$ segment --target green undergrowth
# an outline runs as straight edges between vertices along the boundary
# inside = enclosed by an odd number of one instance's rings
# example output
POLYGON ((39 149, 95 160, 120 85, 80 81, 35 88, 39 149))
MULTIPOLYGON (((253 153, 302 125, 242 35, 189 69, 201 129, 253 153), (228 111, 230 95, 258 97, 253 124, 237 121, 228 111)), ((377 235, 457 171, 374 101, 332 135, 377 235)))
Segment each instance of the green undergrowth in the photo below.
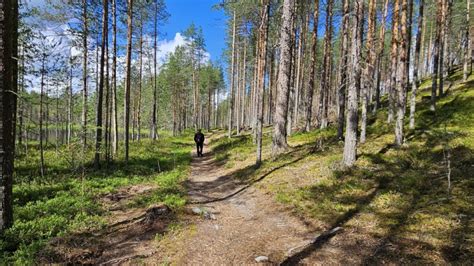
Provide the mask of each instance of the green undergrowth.
POLYGON ((172 137, 163 133, 157 141, 147 139, 131 142, 129 164, 123 160, 123 151, 119 150, 119 157, 109 163, 103 162, 99 171, 94 168, 92 162, 93 154, 92 147, 83 154, 79 141, 58 148, 48 146, 45 152, 46 175, 42 179, 39 170, 39 153, 34 143, 29 144, 28 153, 20 152, 16 159, 16 168, 13 191, 14 211, 14 225, 5 232, 0 242, 0 261, 19 264, 32 264, 36 254, 51 238, 77 232, 100 230, 106 226, 107 213, 98 200, 103 196, 117 191, 121 188, 136 185, 149 185, 155 188, 149 193, 132 198, 127 207, 145 207, 151 204, 164 203, 173 208, 179 208, 185 204, 185 193, 181 184, 187 175, 191 159, 190 152, 193 146, 191 131, 179 137, 172 137))
POLYGON ((343 241, 350 243, 382 243, 347 246, 344 250, 362 250, 360 259, 365 263, 390 262, 396 263, 402 261, 419 264, 471 263, 474 259, 474 81, 473 76, 465 83, 461 82, 459 72, 448 79, 452 84, 446 95, 438 98, 436 112, 429 111, 429 97, 431 83, 425 80, 417 98, 416 129, 408 129, 408 118, 405 125, 406 144, 400 148, 393 147, 394 135, 393 125, 387 123, 386 98, 377 114, 370 114, 367 141, 358 145, 358 159, 355 167, 348 169, 341 167, 343 142, 336 139, 336 130, 332 128, 291 135, 288 140, 291 147, 288 152, 275 158, 271 156, 271 136, 267 129, 264 140, 263 163, 259 168, 255 168, 255 148, 250 132, 231 139, 223 138, 211 143, 217 158, 227 167, 239 168, 230 174, 249 182, 265 178, 257 186, 275 195, 275 199, 292 210, 316 229, 325 230, 337 226, 344 226, 350 233, 343 241))

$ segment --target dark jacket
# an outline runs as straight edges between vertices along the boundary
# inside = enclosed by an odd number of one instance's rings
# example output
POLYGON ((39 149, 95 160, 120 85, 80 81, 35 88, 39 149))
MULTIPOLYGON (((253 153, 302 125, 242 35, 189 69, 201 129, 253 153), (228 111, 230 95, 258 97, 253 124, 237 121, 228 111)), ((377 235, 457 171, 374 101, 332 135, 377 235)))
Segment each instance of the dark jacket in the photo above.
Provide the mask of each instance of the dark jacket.
POLYGON ((204 143, 205 137, 203 133, 197 132, 199 133, 196 133, 194 137, 194 141, 197 143, 204 143))

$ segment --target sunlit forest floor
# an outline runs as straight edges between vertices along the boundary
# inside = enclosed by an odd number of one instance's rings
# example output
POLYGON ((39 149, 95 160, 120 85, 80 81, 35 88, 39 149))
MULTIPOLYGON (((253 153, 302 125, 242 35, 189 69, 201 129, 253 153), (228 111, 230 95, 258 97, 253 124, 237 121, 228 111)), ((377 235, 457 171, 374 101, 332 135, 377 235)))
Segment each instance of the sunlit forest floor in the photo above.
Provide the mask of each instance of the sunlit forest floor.
POLYGON ((399 149, 393 147, 393 128, 386 123, 387 111, 383 109, 369 119, 367 142, 359 147, 356 168, 341 170, 343 143, 337 140, 335 128, 293 134, 288 138, 292 149, 277 158, 270 157, 271 128, 265 128, 263 162, 260 168, 253 167, 255 148, 250 131, 229 139, 219 130, 206 134, 210 139, 206 148, 206 157, 192 159, 192 132, 176 138, 164 135, 155 144, 146 139, 132 145, 131 162, 127 166, 119 160, 99 171, 92 170, 92 165, 81 166, 82 158, 92 158, 92 154, 81 155, 79 147, 49 147, 46 156, 47 171, 44 178, 39 177, 39 155, 31 144, 27 155, 22 151, 17 158, 14 192, 15 223, 0 244, 1 260, 22 263, 78 262, 83 263, 167 263, 192 261, 201 262, 214 253, 219 245, 230 254, 222 257, 238 263, 253 263, 256 256, 268 256, 268 262, 361 264, 372 263, 422 264, 471 263, 474 259, 474 83, 473 75, 467 83, 460 82, 461 73, 456 73, 447 80, 449 91, 437 101, 437 112, 429 111, 429 101, 422 97, 430 95, 429 80, 424 83, 418 96, 416 129, 407 131, 405 145, 399 149), (247 220, 237 221, 234 208, 251 202, 255 205, 247 220), (229 236, 218 234, 234 229, 241 237, 224 243, 229 236), (279 218, 277 222, 268 218, 273 215, 279 218), (277 239, 288 239, 287 243, 279 243, 277 239), (281 223, 289 228, 277 229, 281 223))

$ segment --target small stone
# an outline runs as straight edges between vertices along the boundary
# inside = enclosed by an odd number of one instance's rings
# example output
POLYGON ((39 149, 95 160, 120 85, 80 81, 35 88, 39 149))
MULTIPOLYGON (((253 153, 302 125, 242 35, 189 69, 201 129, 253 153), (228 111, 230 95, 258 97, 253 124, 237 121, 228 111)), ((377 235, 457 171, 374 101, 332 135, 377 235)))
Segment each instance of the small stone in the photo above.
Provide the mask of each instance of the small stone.
POLYGON ((203 211, 199 208, 197 207, 193 207, 192 210, 193 213, 197 215, 201 215, 203 211))
POLYGON ((259 256, 255 258, 255 261, 258 262, 264 262, 268 261, 268 257, 264 256, 259 256))

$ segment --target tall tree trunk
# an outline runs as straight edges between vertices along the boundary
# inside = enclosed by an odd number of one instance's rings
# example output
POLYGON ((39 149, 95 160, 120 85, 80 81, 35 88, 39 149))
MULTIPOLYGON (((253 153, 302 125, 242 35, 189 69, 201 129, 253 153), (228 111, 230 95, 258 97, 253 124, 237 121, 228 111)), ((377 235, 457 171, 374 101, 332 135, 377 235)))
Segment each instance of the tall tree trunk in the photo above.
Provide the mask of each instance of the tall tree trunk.
POLYGON ((118 149, 118 141, 119 137, 118 133, 118 115, 117 108, 118 110, 117 99, 117 77, 116 73, 117 65, 117 33, 116 10, 116 0, 112 0, 112 17, 113 17, 112 21, 113 35, 112 43, 113 48, 112 73, 112 144, 112 153, 114 157, 117 153, 118 149))
POLYGON ((348 92, 347 106, 346 131, 344 145, 343 160, 343 164, 348 167, 350 167, 356 162, 357 148, 356 150, 357 142, 358 114, 358 92, 361 86, 361 69, 362 41, 364 9, 364 0, 354 0, 354 6, 355 16, 353 17, 352 30, 351 62, 351 68, 348 92))
POLYGON ((236 12, 234 9, 233 14, 233 20, 232 41, 232 49, 231 60, 230 85, 229 99, 228 124, 228 136, 230 139, 232 135, 233 121, 234 98, 233 94, 234 94, 234 69, 235 47, 236 25, 236 12))
POLYGON ((69 145, 71 141, 72 137, 72 122, 73 116, 72 118, 73 112, 73 88, 72 90, 73 82, 73 59, 71 54, 69 62, 70 66, 69 77, 69 85, 67 91, 67 98, 68 96, 67 103, 67 137, 66 141, 67 145, 69 145))
POLYGON ((133 11, 133 0, 128 0, 127 17, 127 41, 126 64, 126 73, 125 92, 124 113, 125 111, 124 117, 125 147, 125 160, 128 164, 129 156, 129 134, 130 112, 130 97, 131 75, 131 63, 132 33, 133 11))
POLYGON ((375 53, 375 45, 376 17, 376 0, 369 0, 368 25, 368 30, 366 46, 367 51, 366 66, 364 70, 364 82, 361 93, 361 124, 360 139, 360 143, 365 143, 366 139, 367 120, 368 106, 369 91, 374 87, 374 77, 375 53))
POLYGON ((392 123, 395 110, 396 93, 397 69, 398 65, 399 43, 399 0, 395 0, 393 5, 392 26, 391 54, 390 79, 389 91, 388 93, 389 99, 389 103, 387 123, 392 123))
POLYGON ((374 115, 380 106, 380 92, 381 82, 382 64, 382 60, 384 53, 385 40, 386 22, 387 17, 388 13, 388 7, 389 1, 385 0, 385 2, 383 10, 383 15, 379 32, 379 36, 378 40, 379 44, 377 50, 376 68, 376 72, 375 77, 376 75, 375 92, 375 101, 373 111, 374 115))
POLYGON ((323 129, 328 126, 328 108, 330 88, 331 69, 332 51, 332 33, 333 29, 332 25, 333 15, 333 10, 334 0, 327 0, 326 7, 326 22, 325 33, 324 56, 321 77, 320 99, 319 104, 319 110, 318 114, 320 119, 318 119, 320 128, 323 129))
POLYGON ((317 48, 318 29, 319 9, 319 0, 314 0, 313 24, 312 39, 311 55, 310 72, 307 87, 307 94, 305 108, 306 108, 305 113, 305 131, 307 132, 311 130, 312 124, 312 120, 313 98, 314 92, 316 89, 316 82, 315 78, 316 72, 317 48))
POLYGON ((13 223, 13 202, 12 193, 14 162, 17 101, 16 97, 18 73, 18 63, 16 58, 18 57, 18 1, 14 0, 5 0, 0 3, 0 96, 0 190, 0 232, 7 228, 11 227, 13 223))
POLYGON ((437 5, 436 28, 436 34, 433 46, 433 71, 432 80, 431 101, 430 110, 435 112, 436 106, 436 102, 438 83, 438 78, 440 74, 439 68, 440 54, 440 48, 442 29, 443 28, 442 24, 443 20, 442 18, 444 6, 443 2, 446 0, 437 0, 437 5))
POLYGON ((466 13, 466 20, 464 38, 464 45, 463 50, 464 54, 463 75, 463 81, 466 82, 468 78, 471 73, 471 69, 469 68, 469 64, 473 64, 469 61, 471 61, 470 56, 470 36, 469 32, 470 28, 470 0, 467 0, 466 13))
POLYGON ((412 92, 410 100, 410 107, 409 128, 414 130, 415 124, 416 99, 416 98, 419 81, 419 75, 420 55, 422 39, 423 26, 425 25, 424 20, 424 0, 420 0, 419 4, 418 21, 418 26, 416 38, 415 51, 415 56, 413 66, 413 71, 412 92))
POLYGON ((397 93, 396 106, 396 110, 397 118, 396 116, 395 135, 395 145, 400 146, 403 144, 404 138, 404 122, 406 106, 406 96, 408 80, 408 76, 407 65, 409 50, 408 42, 410 41, 409 37, 408 28, 409 7, 408 0, 401 0, 400 27, 401 31, 399 41, 400 46, 399 49, 399 64, 397 70, 397 74, 396 89, 397 93))
POLYGON ((265 74, 266 66, 266 60, 267 42, 269 18, 270 5, 268 0, 261 0, 262 7, 261 16, 261 23, 258 31, 259 35, 258 41, 260 44, 260 51, 258 54, 259 66, 258 70, 257 89, 257 102, 258 106, 257 129, 257 145, 256 166, 260 165, 262 160, 263 120, 264 112, 263 114, 264 100, 265 74))
POLYGON ((240 111, 241 113, 241 120, 240 124, 243 126, 245 126, 245 112, 246 92, 246 88, 247 80, 246 76, 247 68, 247 42, 248 41, 244 40, 244 52, 243 56, 242 83, 242 89, 241 98, 242 96, 241 103, 240 111))
POLYGON ((283 5, 282 25, 280 32, 280 56, 279 65, 280 63, 277 88, 277 96, 274 131, 272 142, 272 151, 274 155, 278 154, 286 150, 288 145, 287 142, 287 119, 290 85, 291 65, 291 44, 292 26, 294 18, 294 1, 290 0, 284 0, 283 5))
POLYGON ((46 60, 47 56, 44 51, 42 54, 41 70, 40 87, 40 96, 39 117, 39 137, 40 159, 40 174, 43 179, 45 174, 44 152, 44 147, 43 140, 44 136, 43 125, 44 114, 43 107, 44 100, 45 86, 46 64, 46 60))
POLYGON ((157 54, 158 46, 157 48, 158 29, 157 31, 158 23, 158 0, 155 0, 155 8, 154 29, 154 55, 153 59, 154 67, 153 88, 153 96, 152 117, 152 127, 151 132, 153 141, 154 140, 156 140, 158 135, 157 132, 157 54))
POLYGON ((100 76, 98 89, 97 94, 97 105, 96 128, 96 133, 95 156, 94 163, 96 168, 100 168, 100 160, 102 137, 102 126, 103 94, 105 79, 105 70, 104 68, 105 64, 106 41, 108 34, 108 0, 103 0, 103 9, 102 32, 101 52, 100 59, 100 76))
POLYGON ((137 109, 137 140, 140 141, 141 137, 141 113, 142 91, 143 69, 143 22, 143 14, 141 14, 140 17, 140 27, 139 48, 139 73, 138 80, 139 78, 138 86, 138 90, 137 109))
POLYGON ((338 128, 337 137, 339 140, 343 140, 343 136, 345 113, 346 98, 347 84, 348 63, 349 35, 349 15, 350 13, 349 0, 344 0, 343 5, 342 32, 341 48, 340 69, 340 82, 338 90, 338 128))
POLYGON ((88 79, 87 81, 88 73, 88 21, 87 0, 82 0, 83 10, 82 18, 83 22, 83 30, 82 34, 83 48, 83 76, 82 80, 83 84, 83 94, 82 125, 82 139, 83 149, 85 149, 87 144, 87 131, 88 109, 88 92, 87 87, 88 79))

